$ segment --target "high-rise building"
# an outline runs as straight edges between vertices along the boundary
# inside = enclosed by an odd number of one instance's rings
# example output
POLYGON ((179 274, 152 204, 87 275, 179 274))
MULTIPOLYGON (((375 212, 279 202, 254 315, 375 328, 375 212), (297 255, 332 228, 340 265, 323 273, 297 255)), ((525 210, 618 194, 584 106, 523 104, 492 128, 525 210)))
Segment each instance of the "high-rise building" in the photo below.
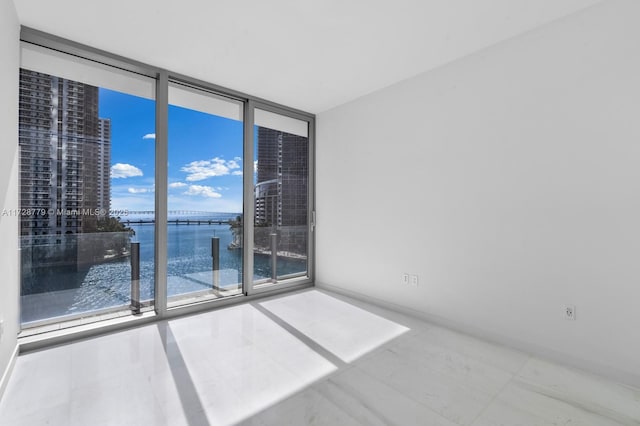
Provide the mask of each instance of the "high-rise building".
POLYGON ((111 152, 111 123, 110 119, 106 119, 100 118, 99 125, 98 167, 97 174, 98 179, 97 186, 98 199, 99 219, 107 216, 110 209, 111 196, 110 189, 110 174, 111 152))
POLYGON ((307 138, 259 126, 257 142, 257 181, 255 191, 255 210, 256 224, 271 226, 298 226, 307 224, 309 147, 307 138))
POLYGON ((93 212, 109 203, 109 191, 108 166, 110 162, 110 121, 98 118, 98 87, 37 72, 20 69, 19 133, 20 155, 20 183, 21 235, 29 236, 74 234, 95 231, 97 218, 93 212), (74 214, 66 214, 61 212, 77 212, 74 214))

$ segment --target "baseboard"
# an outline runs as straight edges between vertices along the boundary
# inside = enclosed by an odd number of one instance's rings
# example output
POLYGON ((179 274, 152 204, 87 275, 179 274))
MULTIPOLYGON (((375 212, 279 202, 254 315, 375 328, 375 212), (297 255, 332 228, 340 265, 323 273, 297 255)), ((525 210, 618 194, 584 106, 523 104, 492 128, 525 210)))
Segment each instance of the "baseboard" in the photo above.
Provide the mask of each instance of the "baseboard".
POLYGON ((323 289, 366 302, 376 306, 404 314, 447 328, 482 339, 489 342, 524 352, 533 356, 572 368, 607 378, 621 384, 640 389, 640 374, 624 371, 602 364, 579 358, 528 342, 495 333, 479 328, 420 311, 336 286, 324 283, 315 282, 315 286, 319 289, 323 289))
POLYGON ((10 358, 7 366, 0 379, 0 401, 2 398, 5 390, 14 367, 19 351, 19 347, 16 343, 16 346, 10 358))

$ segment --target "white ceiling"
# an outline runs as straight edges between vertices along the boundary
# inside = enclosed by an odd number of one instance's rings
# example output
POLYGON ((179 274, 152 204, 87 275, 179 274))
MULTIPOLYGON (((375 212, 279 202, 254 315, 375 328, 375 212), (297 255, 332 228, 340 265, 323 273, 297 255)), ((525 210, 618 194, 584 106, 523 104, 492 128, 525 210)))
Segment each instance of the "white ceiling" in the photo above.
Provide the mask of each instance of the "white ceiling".
POLYGON ((112 0, 98 2, 94 0, 14 0, 21 24, 124 56, 313 113, 318 113, 399 81, 429 70, 587 7, 603 0, 267 0, 112 0))

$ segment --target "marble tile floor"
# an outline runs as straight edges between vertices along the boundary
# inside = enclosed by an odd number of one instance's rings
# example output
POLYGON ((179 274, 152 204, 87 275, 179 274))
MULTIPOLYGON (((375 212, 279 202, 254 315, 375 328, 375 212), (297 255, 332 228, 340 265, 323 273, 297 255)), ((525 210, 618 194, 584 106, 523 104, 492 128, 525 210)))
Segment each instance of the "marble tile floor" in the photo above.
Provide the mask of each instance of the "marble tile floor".
POLYGON ((0 406, 0 425, 14 426, 55 425, 247 425, 582 425, 640 425, 640 390, 562 366, 353 299, 325 291, 310 289, 115 333, 19 356, 0 406))

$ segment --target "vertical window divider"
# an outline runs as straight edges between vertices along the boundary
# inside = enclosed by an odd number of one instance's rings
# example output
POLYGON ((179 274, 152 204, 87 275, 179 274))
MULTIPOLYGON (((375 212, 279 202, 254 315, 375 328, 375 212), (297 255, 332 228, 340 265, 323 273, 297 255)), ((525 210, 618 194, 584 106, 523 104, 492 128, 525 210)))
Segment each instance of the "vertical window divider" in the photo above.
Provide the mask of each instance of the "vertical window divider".
POLYGON ((311 281, 315 283, 315 239, 317 224, 315 198, 315 119, 308 119, 309 141, 309 162, 308 185, 308 205, 307 209, 308 213, 308 263, 308 276, 311 281))
POLYGON ((167 245, 167 225, 168 205, 167 201, 168 181, 168 72, 163 70, 158 72, 156 91, 156 137, 155 142, 156 146, 155 165, 155 248, 155 313, 160 317, 165 317, 167 310, 167 264, 168 260, 167 245))
POLYGON ((249 295, 253 293, 253 277, 254 261, 253 257, 254 235, 254 216, 255 212, 254 197, 254 120, 254 103, 251 99, 244 103, 244 117, 243 126, 244 132, 243 188, 243 201, 244 205, 243 222, 243 287, 245 295, 249 295))

